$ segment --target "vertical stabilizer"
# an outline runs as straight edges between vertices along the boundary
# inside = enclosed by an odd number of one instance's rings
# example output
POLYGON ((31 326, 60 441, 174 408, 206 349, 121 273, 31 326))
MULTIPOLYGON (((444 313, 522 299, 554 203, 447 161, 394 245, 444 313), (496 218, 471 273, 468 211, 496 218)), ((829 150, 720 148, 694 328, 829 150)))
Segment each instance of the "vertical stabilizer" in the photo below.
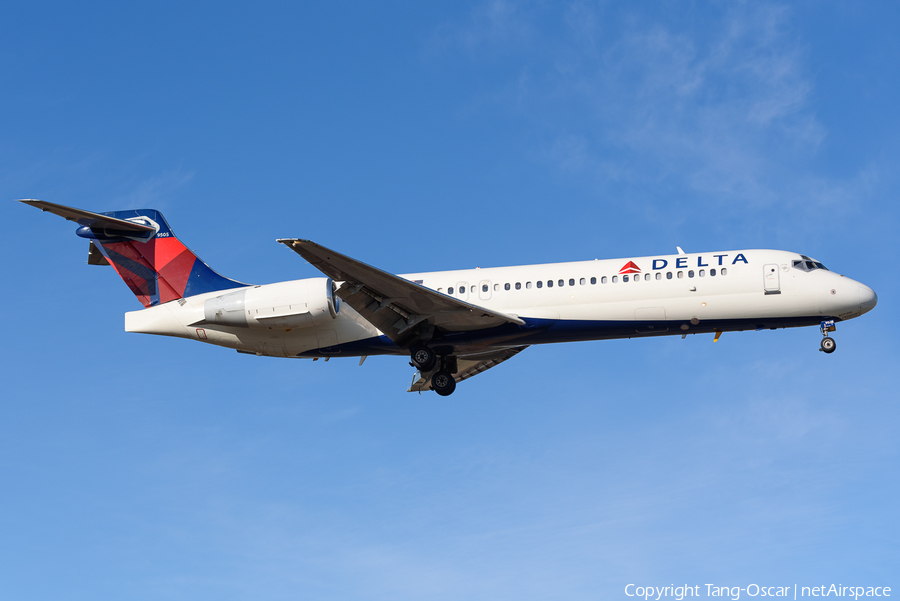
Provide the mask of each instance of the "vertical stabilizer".
POLYGON ((142 304, 147 307, 198 294, 241 287, 247 285, 218 274, 200 259, 175 236, 162 214, 155 209, 140 209, 95 213, 37 200, 24 200, 25 204, 62 216, 81 225, 76 232, 79 236, 90 239, 93 247, 89 259, 90 264, 104 264, 95 254, 94 248, 112 266, 142 304))

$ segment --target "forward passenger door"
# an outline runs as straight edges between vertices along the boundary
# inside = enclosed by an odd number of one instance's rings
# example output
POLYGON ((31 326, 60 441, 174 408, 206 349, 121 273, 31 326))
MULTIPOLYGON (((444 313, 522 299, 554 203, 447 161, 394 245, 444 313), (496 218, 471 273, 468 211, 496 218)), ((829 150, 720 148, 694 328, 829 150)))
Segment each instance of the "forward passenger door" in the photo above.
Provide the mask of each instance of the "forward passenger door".
POLYGON ((764 286, 765 294, 780 294, 780 283, 779 266, 776 264, 768 264, 764 266, 764 286))

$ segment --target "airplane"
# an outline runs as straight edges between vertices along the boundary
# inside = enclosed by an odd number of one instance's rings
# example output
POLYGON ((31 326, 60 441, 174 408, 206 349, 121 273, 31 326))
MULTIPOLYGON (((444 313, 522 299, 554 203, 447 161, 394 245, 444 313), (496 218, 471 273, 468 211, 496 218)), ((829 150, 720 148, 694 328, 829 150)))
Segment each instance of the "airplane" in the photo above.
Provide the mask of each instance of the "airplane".
POLYGON ((677 254, 643 257, 393 275, 306 239, 277 239, 322 272, 324 276, 262 285, 245 284, 216 273, 177 238, 159 210, 141 209, 97 213, 33 199, 19 201, 78 223, 76 234, 89 240, 88 265, 112 265, 145 308, 125 314, 125 331, 185 338, 260 356, 304 358, 360 357, 360 366, 369 355, 407 355, 416 371, 409 392, 432 390, 443 397, 453 393, 458 383, 498 365, 534 344, 712 333, 716 342, 722 333, 819 325, 822 337, 819 349, 828 355, 836 350, 835 323, 860 316, 874 308, 878 299, 871 287, 827 269, 821 262, 796 252, 758 249, 687 253, 677 246, 677 254))

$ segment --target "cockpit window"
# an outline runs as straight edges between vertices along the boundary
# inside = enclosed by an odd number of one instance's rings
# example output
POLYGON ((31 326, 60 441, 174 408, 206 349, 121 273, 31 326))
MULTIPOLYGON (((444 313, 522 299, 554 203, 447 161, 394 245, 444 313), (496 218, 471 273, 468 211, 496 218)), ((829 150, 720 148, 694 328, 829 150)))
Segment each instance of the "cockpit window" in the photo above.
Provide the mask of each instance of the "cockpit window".
POLYGON ((818 269, 828 270, 823 264, 801 254, 802 260, 794 260, 791 265, 796 269, 808 272, 818 269))

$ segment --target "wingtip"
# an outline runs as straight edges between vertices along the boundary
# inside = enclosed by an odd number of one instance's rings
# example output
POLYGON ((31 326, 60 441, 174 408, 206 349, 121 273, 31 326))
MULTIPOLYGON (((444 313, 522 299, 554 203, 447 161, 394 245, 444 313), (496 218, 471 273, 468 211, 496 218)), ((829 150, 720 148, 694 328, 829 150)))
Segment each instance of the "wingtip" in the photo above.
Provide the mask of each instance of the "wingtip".
POLYGON ((276 242, 284 244, 290 247, 297 246, 301 246, 305 244, 312 244, 311 240, 299 239, 294 239, 289 238, 285 239, 276 239, 276 242))
POLYGON ((15 202, 19 202, 38 209, 45 212, 47 211, 46 202, 38 199, 16 199, 15 202))

